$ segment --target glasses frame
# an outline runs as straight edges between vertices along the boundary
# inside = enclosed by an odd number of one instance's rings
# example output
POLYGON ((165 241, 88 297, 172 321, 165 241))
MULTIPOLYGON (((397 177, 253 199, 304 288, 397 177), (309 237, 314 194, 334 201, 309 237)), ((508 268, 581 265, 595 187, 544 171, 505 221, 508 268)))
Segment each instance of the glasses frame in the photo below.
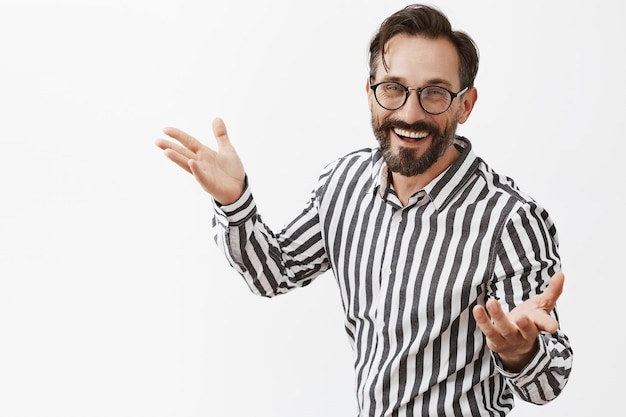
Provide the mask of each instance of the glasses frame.
POLYGON ((447 88, 435 85, 429 85, 419 88, 408 87, 396 81, 383 81, 375 84, 369 84, 377 103, 383 108, 390 111, 394 111, 403 107, 408 100, 411 91, 416 91, 418 96, 418 101, 422 109, 427 113, 433 115, 437 115, 445 113, 451 106, 454 99, 463 94, 470 88, 467 86, 456 93, 447 89, 447 88), (446 109, 440 112, 432 112, 427 110, 422 103, 421 98, 421 94, 425 89, 435 87, 436 87, 444 90, 450 94, 450 101, 446 109), (380 85, 388 83, 394 84, 402 87, 405 91, 405 98, 400 106, 393 108, 389 108, 382 105, 377 97, 376 90, 380 85))

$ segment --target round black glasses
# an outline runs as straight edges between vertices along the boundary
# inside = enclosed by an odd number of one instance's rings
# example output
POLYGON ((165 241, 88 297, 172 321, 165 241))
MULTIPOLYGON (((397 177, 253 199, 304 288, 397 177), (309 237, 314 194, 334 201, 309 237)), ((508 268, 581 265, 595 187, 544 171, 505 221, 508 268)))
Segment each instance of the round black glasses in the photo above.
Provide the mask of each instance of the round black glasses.
POLYGON ((415 88, 407 87, 397 82, 391 81, 378 83, 370 86, 379 105, 385 109, 393 111, 401 108, 407 101, 411 90, 416 91, 420 105, 424 111, 430 114, 435 115, 441 114, 447 111, 451 105, 453 99, 461 95, 467 91, 469 87, 466 87, 455 93, 445 88, 438 86, 427 86, 419 88, 415 88))

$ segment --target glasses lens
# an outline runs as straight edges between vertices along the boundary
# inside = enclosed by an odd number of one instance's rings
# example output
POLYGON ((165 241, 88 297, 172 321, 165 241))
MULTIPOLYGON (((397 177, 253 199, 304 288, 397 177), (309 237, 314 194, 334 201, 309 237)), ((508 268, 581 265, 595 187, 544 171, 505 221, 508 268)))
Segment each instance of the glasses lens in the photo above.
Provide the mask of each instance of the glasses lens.
POLYGON ((379 104, 383 107, 389 110, 394 110, 400 108, 404 103, 406 99, 406 89, 401 84, 393 82, 385 82, 378 85, 374 91, 375 96, 379 104))
POLYGON ((421 90, 419 97, 421 103, 424 110, 430 113, 437 114, 445 112, 449 107, 452 101, 451 94, 446 89, 435 86, 430 86, 421 90))

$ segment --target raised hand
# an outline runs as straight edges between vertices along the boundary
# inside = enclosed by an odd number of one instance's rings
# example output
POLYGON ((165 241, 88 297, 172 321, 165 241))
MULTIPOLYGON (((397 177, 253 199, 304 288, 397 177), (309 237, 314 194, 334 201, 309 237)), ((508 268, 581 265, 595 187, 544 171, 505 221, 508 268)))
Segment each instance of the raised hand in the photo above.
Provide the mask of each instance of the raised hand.
POLYGON ((176 140, 179 144, 163 139, 157 139, 155 144, 164 151, 165 156, 194 176, 203 189, 209 193, 221 204, 230 204, 237 200, 242 194, 245 184, 245 171, 242 163, 234 148, 230 142, 224 122, 217 117, 213 122, 213 131, 218 147, 217 151, 211 149, 190 135, 178 129, 171 127, 164 128, 163 132, 171 138, 176 140))
POLYGON ((557 301, 562 292, 564 280, 564 274, 560 272, 552 277, 545 292, 529 299, 512 310, 508 315, 504 313, 500 304, 496 300, 492 299, 487 302, 485 308, 481 306, 474 307, 473 313, 478 325, 486 337, 488 346, 492 351, 497 353, 506 369, 513 372, 518 372, 528 363, 536 353, 538 348, 538 336, 541 331, 552 333, 558 329, 558 323, 550 313, 554 308, 557 301))

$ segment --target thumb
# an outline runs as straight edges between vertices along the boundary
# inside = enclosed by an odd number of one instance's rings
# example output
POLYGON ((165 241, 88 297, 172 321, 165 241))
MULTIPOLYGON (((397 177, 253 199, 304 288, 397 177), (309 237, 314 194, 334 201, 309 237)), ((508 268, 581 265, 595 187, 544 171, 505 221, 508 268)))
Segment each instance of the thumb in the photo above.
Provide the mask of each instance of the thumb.
POLYGON ((543 294, 544 302, 544 308, 547 312, 551 311, 554 307, 558 299, 562 293, 564 284, 564 274, 561 272, 559 272, 554 275, 551 278, 546 289, 543 294))
POLYGON ((232 144, 231 144, 229 139, 227 130, 224 121, 220 118, 214 118, 212 125, 213 132, 217 142, 218 148, 221 150, 233 150, 232 144))

